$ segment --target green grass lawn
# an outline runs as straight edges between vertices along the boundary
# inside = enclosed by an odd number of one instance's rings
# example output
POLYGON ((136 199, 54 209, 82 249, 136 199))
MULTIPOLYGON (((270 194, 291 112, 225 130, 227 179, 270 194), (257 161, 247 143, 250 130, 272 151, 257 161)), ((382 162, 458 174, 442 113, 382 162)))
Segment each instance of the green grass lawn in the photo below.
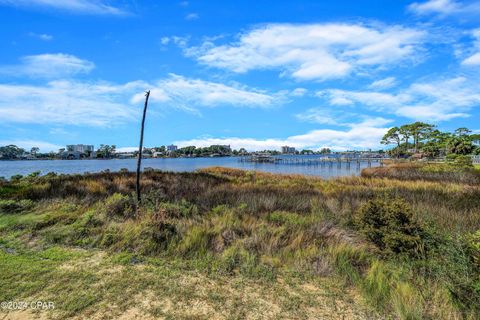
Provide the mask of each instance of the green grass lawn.
POLYGON ((149 318, 182 319, 203 319, 222 318, 229 319, 262 318, 278 319, 309 318, 331 318, 368 319, 374 316, 355 293, 329 280, 286 274, 272 279, 247 277, 240 275, 223 275, 202 271, 182 262, 155 258, 140 258, 128 253, 113 254, 98 250, 89 250, 59 246, 28 248, 4 240, 0 250, 1 286, 0 301, 53 301, 55 310, 46 310, 9 311, 9 315, 25 319, 46 316, 58 319, 70 317, 113 319, 149 318))

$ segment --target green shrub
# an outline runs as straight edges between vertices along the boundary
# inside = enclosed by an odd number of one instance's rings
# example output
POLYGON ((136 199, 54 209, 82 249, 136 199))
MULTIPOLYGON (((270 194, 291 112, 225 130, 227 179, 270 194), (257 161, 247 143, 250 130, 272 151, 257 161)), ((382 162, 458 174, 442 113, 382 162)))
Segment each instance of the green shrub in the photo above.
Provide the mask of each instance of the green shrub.
POLYGON ((386 253, 392 253, 396 254, 405 253, 411 256, 418 256, 424 253, 424 242, 422 237, 424 232, 421 226, 414 218, 410 208, 405 201, 398 198, 394 199, 386 198, 378 198, 370 201, 360 207, 356 213, 355 222, 363 234, 379 248, 386 253))
POLYGON ((447 154, 446 157, 447 162, 451 162, 455 161, 458 156, 457 154, 449 153, 451 154, 447 154))
POLYGON ((463 168, 473 168, 472 158, 470 156, 466 155, 460 155, 455 158, 454 165, 463 168))
POLYGON ((123 195, 119 193, 115 193, 107 198, 104 203, 102 208, 107 216, 111 218, 114 217, 118 217, 129 218, 133 216, 135 211, 134 206, 133 199, 127 195, 123 195))
POLYGON ((468 251, 474 263, 480 272, 480 230, 477 230, 476 232, 466 236, 468 251))
POLYGON ((16 175, 11 176, 10 180, 13 182, 16 182, 22 179, 23 177, 23 175, 18 174, 16 175))
POLYGON ((17 213, 30 209, 34 205, 32 201, 24 199, 25 200, 0 200, 0 215, 1 213, 8 214, 13 213, 17 213))
POLYGON ((160 203, 157 210, 159 214, 164 216, 166 218, 186 218, 194 216, 198 214, 198 209, 196 205, 188 203, 186 200, 183 200, 178 203, 174 203, 164 202, 160 203))
POLYGON ((206 254, 211 246, 212 238, 212 234, 206 227, 202 226, 194 226, 189 228, 186 234, 183 236, 176 249, 184 256, 202 256, 206 254))

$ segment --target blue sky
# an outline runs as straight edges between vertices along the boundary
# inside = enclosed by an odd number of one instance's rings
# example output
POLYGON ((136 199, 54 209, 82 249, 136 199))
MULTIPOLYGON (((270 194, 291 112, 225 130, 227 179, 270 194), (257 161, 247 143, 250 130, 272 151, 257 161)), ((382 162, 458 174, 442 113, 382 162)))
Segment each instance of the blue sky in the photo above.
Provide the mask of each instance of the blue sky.
POLYGON ((373 0, 357 1, 193 1, 0 0, 0 40, 0 145, 13 143, 28 148, 36 145, 46 152, 72 143, 99 144, 115 144, 120 148, 130 148, 138 143, 139 125, 145 89, 152 92, 146 127, 145 146, 156 146, 168 144, 207 146, 211 144, 230 144, 235 148, 245 147, 250 150, 277 149, 283 145, 314 149, 329 147, 337 150, 378 148, 380 138, 390 127, 419 120, 434 123, 445 131, 464 126, 480 131, 480 2, 448 0, 388 1, 373 0))

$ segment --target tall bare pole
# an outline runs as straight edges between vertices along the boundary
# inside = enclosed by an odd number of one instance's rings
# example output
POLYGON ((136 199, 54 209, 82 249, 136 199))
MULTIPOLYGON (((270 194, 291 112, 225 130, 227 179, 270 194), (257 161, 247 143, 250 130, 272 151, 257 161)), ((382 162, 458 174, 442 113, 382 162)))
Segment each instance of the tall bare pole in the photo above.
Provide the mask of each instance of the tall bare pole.
POLYGON ((141 200, 140 179, 140 174, 141 164, 143 149, 143 145, 144 129, 146 114, 148 103, 149 98, 150 94, 150 90, 146 91, 145 96, 146 97, 144 107, 142 120, 141 127, 140 141, 139 146, 139 150, 137 162, 136 179, 136 186, 137 202, 139 203, 141 200))

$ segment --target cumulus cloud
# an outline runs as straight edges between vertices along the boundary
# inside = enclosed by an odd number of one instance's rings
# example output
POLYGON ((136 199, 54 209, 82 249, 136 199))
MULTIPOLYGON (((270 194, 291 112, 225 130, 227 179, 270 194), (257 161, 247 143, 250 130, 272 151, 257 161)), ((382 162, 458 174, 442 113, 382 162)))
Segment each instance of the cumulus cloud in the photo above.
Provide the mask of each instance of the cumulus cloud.
POLYGON ((94 63, 87 60, 81 59, 73 55, 59 53, 54 54, 45 54, 25 56, 20 59, 20 64, 14 65, 0 66, 0 74, 11 76, 26 76, 36 78, 56 78, 74 75, 83 73, 85 74, 90 72, 95 67, 94 63))
POLYGON ((144 90, 151 89, 151 104, 164 108, 169 107, 199 113, 198 109, 205 107, 232 106, 247 107, 269 107, 282 102, 282 97, 240 86, 233 86, 175 75, 171 75, 154 83, 149 83, 142 81, 135 81, 122 84, 115 84, 104 82, 97 82, 93 83, 68 80, 61 80, 51 81, 44 85, 32 85, 0 84, 0 122, 67 124, 72 125, 101 126, 111 126, 134 120, 138 115, 138 107, 144 100, 144 90))
POLYGON ((450 79, 427 82, 415 83, 403 90, 399 90, 395 93, 389 93, 370 91, 351 91, 334 89, 321 91, 317 92, 317 96, 330 101, 331 104, 336 104, 340 101, 348 102, 349 105, 357 105, 365 107, 378 112, 385 112, 392 114, 417 120, 430 121, 444 121, 460 117, 469 117, 468 111, 480 104, 480 86, 475 82, 463 77, 459 77, 450 79))
POLYGON ((222 68, 238 73, 242 73, 256 69, 278 69, 283 73, 299 80, 323 80, 344 77, 361 68, 384 66, 402 61, 415 59, 425 35, 423 31, 397 26, 369 26, 361 24, 347 24, 334 23, 330 24, 305 24, 301 25, 287 24, 269 24, 255 28, 238 36, 238 41, 229 44, 217 45, 211 41, 205 41, 201 46, 187 48, 185 52, 187 56, 195 57, 199 62, 212 67, 222 68))
POLYGON ((106 4, 105 1, 99 0, 60 0, 62 1, 54 0, 0 0, 0 5, 7 5, 28 8, 48 8, 66 11, 74 13, 102 15, 124 15, 128 13, 123 9, 106 4))

